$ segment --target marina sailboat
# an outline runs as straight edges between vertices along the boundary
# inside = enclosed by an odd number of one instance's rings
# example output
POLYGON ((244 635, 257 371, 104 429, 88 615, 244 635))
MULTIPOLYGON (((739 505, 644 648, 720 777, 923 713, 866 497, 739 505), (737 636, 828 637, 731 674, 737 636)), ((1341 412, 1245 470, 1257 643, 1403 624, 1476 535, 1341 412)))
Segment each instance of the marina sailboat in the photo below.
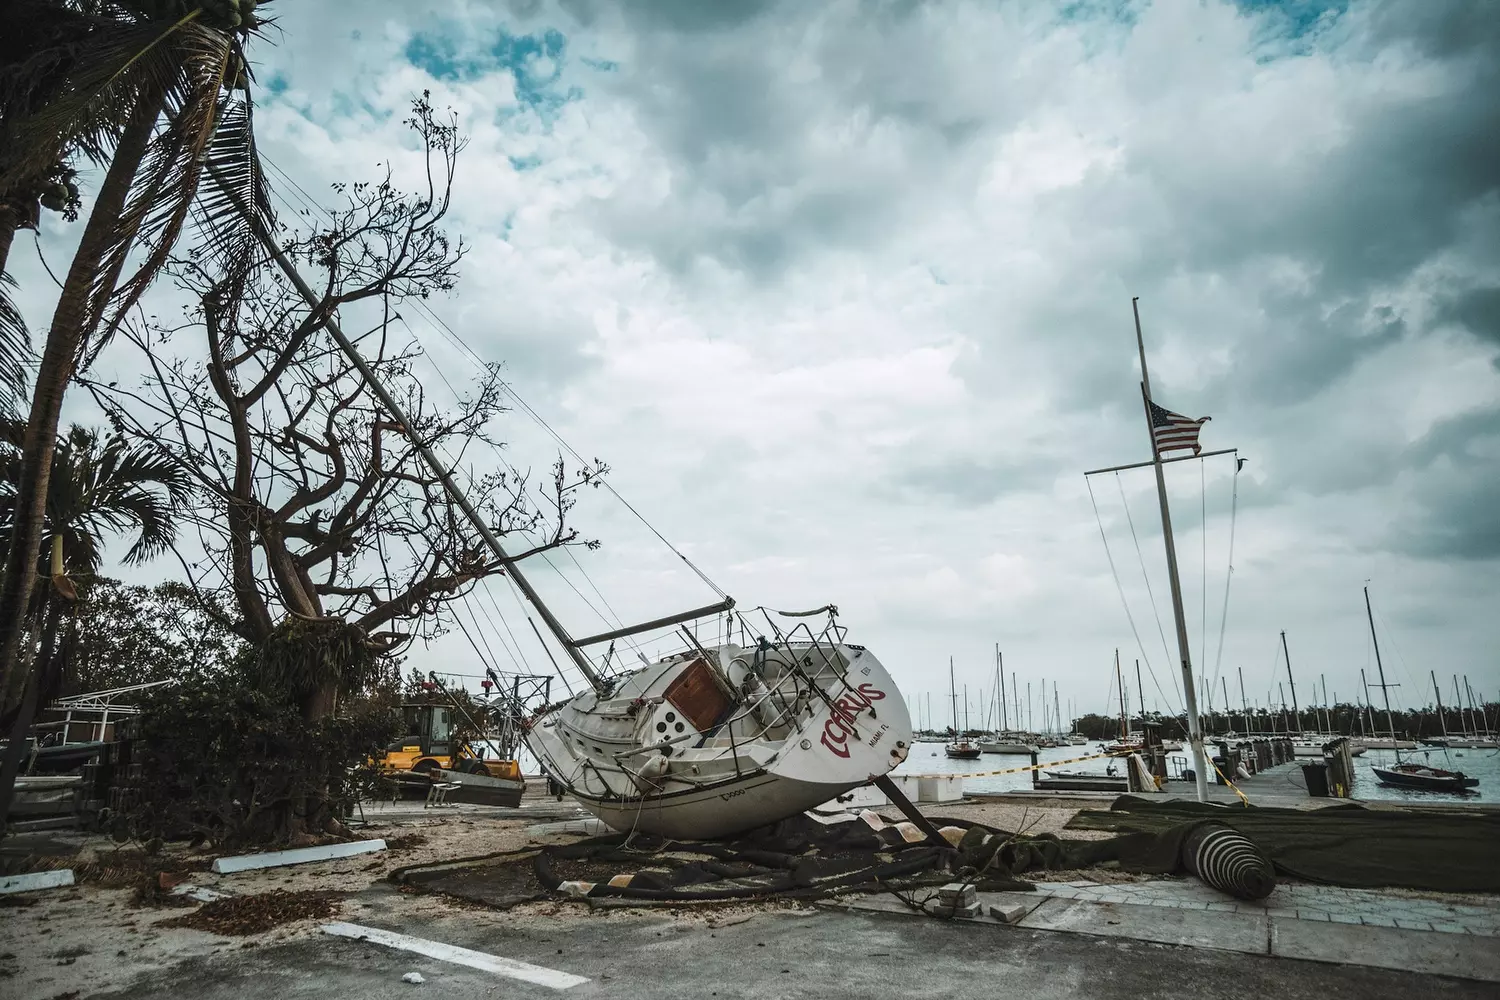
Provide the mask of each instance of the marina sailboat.
MULTIPOLYGON (((1396 748, 1396 763, 1389 768, 1373 766, 1372 770, 1382 784, 1417 790, 1443 792, 1464 792, 1479 785, 1479 779, 1467 776, 1462 772, 1449 770, 1409 761, 1403 762, 1400 757, 1400 751, 1396 748)), ((1364 594, 1375 657, 1385 704, 1388 726, 1393 743, 1396 739, 1387 686, 1384 674, 1368 591, 1365 586, 1364 594)))
MULTIPOLYGON (((954 740, 946 744, 944 750, 947 757, 955 759, 977 759, 981 753, 980 745, 965 736, 966 726, 960 730, 957 703, 957 689, 954 675, 953 660, 950 656, 950 692, 953 716, 954 740)), ((965 714, 965 721, 967 721, 967 699, 966 697, 965 714)))
MULTIPOLYGON (((488 522, 458 487, 453 473, 412 429, 414 424, 336 321, 329 316, 326 329, 492 554, 509 580, 541 618, 552 641, 588 684, 563 702, 526 708, 522 739, 556 785, 613 828, 684 839, 724 837, 785 819, 885 776, 907 758, 913 736, 907 706, 885 666, 870 649, 848 642, 833 605, 809 612, 773 614, 797 622, 784 630, 767 611, 765 632, 757 636, 726 594, 719 603, 576 640, 528 580, 521 558, 512 558, 488 522), (667 629, 681 641, 676 650, 634 669, 611 668, 614 641, 667 629), (703 645, 686 623, 722 617, 739 623, 742 641, 703 645), (826 622, 815 632, 808 620, 821 617, 826 622), (607 652, 596 657, 587 652, 608 643, 607 652)), ((246 205, 235 186, 211 164, 207 170, 308 305, 317 309, 320 301, 276 240, 246 205)))
POLYGON ((1008 709, 1004 684, 1003 655, 997 642, 996 647, 996 681, 998 693, 999 729, 990 739, 980 741, 978 745, 980 752, 987 753, 1029 755, 1038 752, 1039 747, 1011 730, 1009 726, 1008 709))

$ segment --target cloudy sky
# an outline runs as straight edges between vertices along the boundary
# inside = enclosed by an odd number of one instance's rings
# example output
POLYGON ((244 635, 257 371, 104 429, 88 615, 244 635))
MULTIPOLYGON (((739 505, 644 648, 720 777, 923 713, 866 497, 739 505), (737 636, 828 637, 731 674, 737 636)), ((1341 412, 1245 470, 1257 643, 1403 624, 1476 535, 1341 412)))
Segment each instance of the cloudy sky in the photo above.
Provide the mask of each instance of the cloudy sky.
MULTIPOLYGON (((1239 448, 1232 588, 1218 652, 1231 534, 1232 458, 1180 463, 1168 469, 1194 666, 1262 703, 1285 676, 1277 633, 1285 629, 1304 705, 1316 676, 1347 701, 1372 660, 1360 589, 1368 579, 1397 701, 1430 701, 1429 670, 1451 691, 1455 672, 1492 697, 1500 683, 1500 50, 1500 13, 1492 3, 1203 0, 913 3, 609 2, 375 3, 279 3, 281 38, 256 50, 260 143, 272 162, 310 192, 414 161, 399 121, 412 94, 428 88, 469 132, 452 226, 472 245, 457 291, 433 307, 483 357, 504 362, 519 392, 578 450, 611 463, 615 487, 742 605, 800 609, 831 602, 915 700, 940 703, 950 654, 977 707, 998 644, 1022 685, 1054 682, 1079 711, 1109 711, 1113 652, 1148 663, 1147 705, 1181 705, 1155 484, 1150 469, 1094 477, 1092 502, 1083 471, 1148 459, 1130 298, 1139 296, 1155 398, 1207 423, 1205 448, 1239 448)), ((623 619, 649 618, 715 597, 605 494, 590 494, 576 516, 604 548, 577 557, 623 619)), ((550 454, 537 427, 514 413, 501 426, 516 464, 542 466, 550 454)), ((477 673, 467 646, 448 640, 413 657, 423 667, 477 673)), ((474 373, 427 325, 412 324, 450 379, 474 373)), ((49 229, 42 247, 65 247, 68 234, 49 229)), ((571 590, 547 579, 571 615, 571 590)), ((577 633, 604 627, 583 614, 577 633)))

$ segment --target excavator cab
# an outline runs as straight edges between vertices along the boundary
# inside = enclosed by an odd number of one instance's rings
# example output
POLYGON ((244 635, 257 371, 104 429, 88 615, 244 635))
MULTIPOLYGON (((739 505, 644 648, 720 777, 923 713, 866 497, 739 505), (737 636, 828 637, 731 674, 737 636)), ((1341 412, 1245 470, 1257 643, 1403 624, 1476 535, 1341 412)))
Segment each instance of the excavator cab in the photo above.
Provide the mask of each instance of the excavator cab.
POLYGON ((519 763, 496 756, 487 758, 495 749, 488 741, 466 742, 454 738, 458 712, 449 705, 410 703, 401 707, 405 735, 390 744, 377 764, 386 771, 410 771, 433 772, 448 770, 501 778, 521 779, 519 763))
POLYGON ((401 709, 405 734, 388 746, 383 765, 389 769, 425 771, 452 767, 454 718, 452 709, 448 706, 427 704, 405 704, 401 709))

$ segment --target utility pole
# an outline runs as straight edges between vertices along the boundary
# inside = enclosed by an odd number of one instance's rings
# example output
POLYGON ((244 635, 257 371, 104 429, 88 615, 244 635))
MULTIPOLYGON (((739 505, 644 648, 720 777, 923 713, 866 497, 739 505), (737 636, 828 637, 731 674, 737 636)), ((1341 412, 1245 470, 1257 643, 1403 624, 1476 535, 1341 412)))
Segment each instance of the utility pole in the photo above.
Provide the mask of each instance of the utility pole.
POLYGON ((1302 724, 1296 698, 1295 684, 1287 648, 1286 634, 1283 629, 1280 634, 1282 642, 1284 655, 1286 662, 1292 698, 1292 706, 1295 719, 1297 733, 1302 733, 1302 724))

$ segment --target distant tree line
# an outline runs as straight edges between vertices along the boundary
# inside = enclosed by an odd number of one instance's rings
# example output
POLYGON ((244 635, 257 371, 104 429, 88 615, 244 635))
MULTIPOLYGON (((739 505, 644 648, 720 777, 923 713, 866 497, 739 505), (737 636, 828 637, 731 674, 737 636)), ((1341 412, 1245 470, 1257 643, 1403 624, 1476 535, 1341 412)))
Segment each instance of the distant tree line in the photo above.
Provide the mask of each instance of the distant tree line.
MULTIPOLYGON (((1304 708, 1295 713, 1290 709, 1271 711, 1264 708, 1252 708, 1248 714, 1239 712, 1203 711, 1200 716, 1205 732, 1210 734, 1231 732, 1240 733, 1330 732, 1353 736, 1383 734, 1390 731, 1384 710, 1342 702, 1329 708, 1304 708)), ((1413 739, 1478 731, 1492 731, 1500 718, 1500 704, 1492 701, 1471 709, 1444 705, 1441 719, 1435 706, 1412 709, 1392 709, 1391 720, 1396 732, 1413 739)), ((1091 739, 1114 739, 1120 736, 1120 716, 1089 713, 1075 720, 1074 730, 1091 739)), ((1139 730, 1144 722, 1161 724, 1163 735, 1174 738, 1186 738, 1186 714, 1145 713, 1132 715, 1128 723, 1131 730, 1139 730)))

